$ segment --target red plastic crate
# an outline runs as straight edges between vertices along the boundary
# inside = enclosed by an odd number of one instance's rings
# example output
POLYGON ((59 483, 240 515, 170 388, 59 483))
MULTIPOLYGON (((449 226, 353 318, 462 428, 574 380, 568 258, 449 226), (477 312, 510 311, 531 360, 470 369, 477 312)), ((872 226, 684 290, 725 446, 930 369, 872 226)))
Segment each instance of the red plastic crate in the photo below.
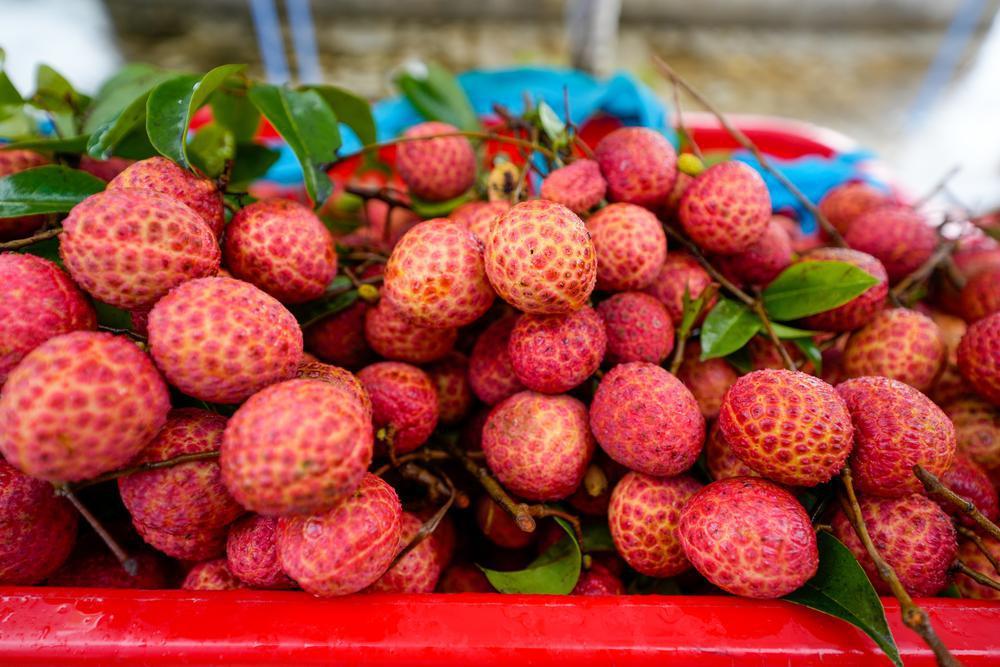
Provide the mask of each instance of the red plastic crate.
MULTIPOLYGON (((733 665, 890 665, 872 641, 858 630, 841 621, 783 601, 750 601, 732 597, 642 596, 590 597, 463 594, 437 595, 359 595, 320 601, 304 593, 260 591, 195 592, 0 587, 0 665, 138 665, 267 664, 466 665, 662 664, 733 665)), ((967 665, 1000 665, 1000 605, 969 600, 921 599, 943 641, 967 665)), ((830 130, 786 119, 736 116, 735 121, 765 152, 779 157, 824 156, 858 148, 850 139, 830 130)), ((934 664, 933 657, 920 638, 902 625, 896 600, 885 599, 887 618, 907 667, 934 664)), ((686 114, 685 121, 704 150, 738 147, 708 114, 686 114)))

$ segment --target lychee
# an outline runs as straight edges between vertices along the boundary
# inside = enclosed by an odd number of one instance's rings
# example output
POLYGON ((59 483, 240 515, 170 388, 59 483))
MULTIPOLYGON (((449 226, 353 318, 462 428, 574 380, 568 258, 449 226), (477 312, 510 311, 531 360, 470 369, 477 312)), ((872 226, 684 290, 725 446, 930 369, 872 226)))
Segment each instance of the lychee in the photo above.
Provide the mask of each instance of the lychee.
POLYGON ((60 255, 71 276, 86 291, 101 301, 123 309, 147 307, 163 296, 172 288, 192 279, 215 275, 219 268, 220 252, 216 239, 207 225, 192 209, 167 196, 147 191, 125 190, 109 190, 89 197, 74 207, 63 222, 63 231, 60 237, 60 255))
MULTIPOLYGON (((987 518, 994 522, 1000 514, 1000 502, 997 491, 992 484, 986 471, 980 466, 964 455, 960 454, 955 459, 953 466, 941 476, 940 481, 946 487, 974 505, 987 518)), ((969 528, 975 528, 976 524, 972 518, 945 501, 938 501, 940 506, 962 524, 969 528)))
POLYGON ((130 340, 101 332, 79 331, 51 338, 28 354, 9 375, 0 398, 0 451, 9 463, 31 476, 48 481, 75 481, 87 479, 123 466, 141 450, 165 423, 170 405, 167 387, 149 358, 130 340))
MULTIPOLYGON (((435 590, 443 566, 437 556, 433 534, 421 542, 389 569, 367 589, 371 592, 414 593, 429 593, 435 590)), ((414 538, 420 530, 423 524, 420 518, 410 512, 404 512, 402 516, 400 536, 398 550, 405 548, 414 538)))
POLYGON ((897 282, 918 268, 931 256, 937 244, 937 236, 934 230, 919 213, 909 206, 901 205, 886 205, 866 211, 856 218, 845 234, 845 240, 850 247, 869 254, 879 260, 885 268, 891 283, 897 282))
POLYGON ((801 262, 818 261, 834 261, 847 263, 861 269, 879 281, 860 295, 836 308, 804 318, 804 324, 811 329, 836 332, 851 331, 864 325, 883 309, 888 293, 888 276, 882 263, 870 255, 853 249, 829 247, 813 250, 800 259, 801 262))
POLYGON ((221 558, 197 563, 191 568, 185 577, 181 585, 182 590, 200 590, 209 591, 232 590, 246 587, 229 570, 225 558, 221 558))
POLYGON ((723 359, 719 358, 700 360, 701 346, 696 340, 687 344, 683 360, 677 372, 677 377, 691 392, 697 401, 703 416, 707 419, 715 419, 719 413, 725 393, 739 377, 735 369, 723 359))
MULTIPOLYGON (((712 283, 712 278, 695 258, 685 252, 669 252, 657 277, 645 292, 655 297, 666 307, 674 325, 678 326, 682 322, 684 309, 683 300, 686 291, 691 302, 698 299, 706 288, 712 283)), ((713 298, 703 309, 703 313, 708 312, 717 299, 713 298)))
POLYGON ((736 477, 711 483, 693 496, 681 511, 679 533, 684 552, 695 568, 713 584, 733 594, 746 597, 768 599, 781 597, 799 588, 816 574, 819 557, 815 533, 807 513, 791 493, 772 483, 758 478, 736 477))
POLYGON ((57 497, 52 484, 26 476, 0 458, 0 583, 8 585, 30 585, 40 582, 57 569, 69 557, 75 542, 77 530, 77 513, 65 499, 57 497))
POLYGON ((479 498, 476 507, 476 521, 481 531, 487 538, 498 546, 509 549, 518 549, 528 546, 533 540, 535 535, 521 530, 512 517, 489 496, 484 495, 479 498))
POLYGON ((153 358, 170 383, 184 393, 195 398, 216 403, 238 403, 268 385, 294 377, 303 354, 302 333, 293 315, 274 298, 248 283, 230 278, 214 277, 189 281, 174 289, 154 306, 148 318, 149 344, 153 358))
POLYGON ((481 401, 489 405, 494 405, 525 388, 517 377, 508 351, 510 338, 519 316, 509 315, 494 322, 481 333, 474 346, 470 358, 468 377, 472 391, 481 401))
POLYGON ((565 206, 578 215, 582 215, 594 208, 604 198, 607 188, 607 184, 596 161, 587 159, 578 159, 563 167, 551 171, 544 179, 541 186, 541 197, 565 206))
POLYGON ((468 228, 458 222, 442 218, 420 222, 404 236, 392 251, 386 266, 382 294, 384 299, 392 303, 409 322, 423 327, 445 329, 466 325, 476 320, 487 311, 492 304, 495 296, 486 275, 480 243, 468 228))
POLYGON ((298 378, 319 380, 330 383, 345 389, 362 405, 365 413, 370 416, 372 412, 372 404, 367 392, 357 376, 345 369, 316 361, 303 361, 298 368, 297 374, 298 378))
POLYGON ((620 578, 603 565, 595 561, 590 569, 582 571, 571 595, 593 596, 620 595, 625 594, 625 588, 620 578))
POLYGON ((417 325, 410 322, 395 304, 382 298, 375 307, 370 307, 365 314, 364 329, 365 338, 371 349, 384 358, 412 363, 426 363, 441 359, 453 348, 457 335, 457 328, 442 328, 434 329, 417 325))
POLYGON ((771 202, 767 187, 760 175, 749 165, 736 161, 728 161, 714 165, 697 176, 682 197, 678 212, 680 223, 692 241, 707 253, 722 255, 729 255, 746 252, 764 233, 771 218, 771 202))
POLYGON ((337 271, 337 259, 331 234, 316 214, 300 203, 285 199, 267 199, 250 204, 235 214, 226 229, 223 253, 225 264, 234 277, 253 284, 283 303, 295 304, 321 297, 337 271))
POLYGON ((437 394, 433 383, 424 371, 408 364, 397 362, 378 362, 363 369, 357 374, 372 400, 374 428, 385 431, 385 438, 389 440, 397 453, 407 453, 421 446, 429 437, 437 425, 439 414, 437 394))
POLYGON ((712 480, 718 480, 736 477, 759 477, 761 473, 757 472, 736 455, 729 444, 724 438, 717 422, 715 422, 710 429, 705 445, 705 462, 712 480))
POLYGON ((4 384, 8 374, 28 352, 52 337, 78 330, 92 330, 96 328, 96 317, 93 307, 69 277, 53 262, 29 254, 3 253, 0 257, 0 348, 0 387, 4 384))
POLYGON ((590 407, 590 423, 595 439, 612 459, 633 470, 655 476, 676 475, 688 469, 700 453, 705 436, 705 421, 694 398, 678 379, 659 366, 644 361, 616 365, 601 380, 590 407))
POLYGON ((134 523, 136 529, 141 538, 150 546, 172 558, 187 561, 199 561, 213 559, 220 556, 224 553, 226 534, 226 528, 209 528, 198 526, 192 526, 172 532, 150 527, 140 523, 134 523))
POLYGON ((473 201, 462 204, 449 214, 449 218, 465 225, 481 244, 484 244, 495 220, 510 208, 510 202, 503 200, 496 201, 473 201))
MULTIPOLYGON (((412 194, 428 201, 442 201, 456 197, 471 187, 476 175, 476 158, 470 141, 465 136, 441 136, 430 139, 405 141, 398 143, 396 151, 396 168, 412 194)), ((459 129, 447 123, 433 121, 416 124, 403 133, 407 139, 457 133, 459 129)))
POLYGON ((223 481, 235 499, 246 509, 267 515, 320 512, 328 509, 355 489, 364 475, 373 455, 373 436, 371 423, 363 405, 350 389, 320 380, 294 379, 270 386, 249 398, 232 416, 225 430, 220 459, 223 481))
POLYGON ((306 328, 304 332, 304 347, 325 362, 351 370, 356 370, 371 362, 373 355, 365 338, 364 329, 365 314, 369 307, 364 301, 359 300, 347 308, 324 318, 306 328))
POLYGON ((792 249, 789 234, 783 226, 772 217, 761 236, 742 252, 717 258, 716 262, 719 269, 728 278, 739 285, 767 285, 792 263, 792 249))
POLYGON ((567 395, 549 395, 526 391, 511 396, 493 408, 483 428, 482 445, 488 466, 503 486, 524 499, 539 501, 555 501, 569 496, 580 483, 594 450, 594 441, 589 429, 587 407, 580 401, 567 395))
POLYGON ((639 573, 655 577, 673 577, 690 568, 679 538, 678 527, 681 511, 702 485, 687 474, 674 477, 655 477, 631 471, 619 481, 614 490, 608 512, 610 531, 617 551, 626 562, 639 573))
POLYGON ((511 333, 508 348, 511 364, 517 379, 525 386, 534 391, 553 394, 565 392, 579 385, 598 369, 604 357, 607 344, 604 321, 593 308, 586 306, 575 312, 564 315, 524 315, 519 318, 511 333))
POLYGON ((653 209, 661 205, 669 195, 677 178, 677 156, 673 145, 660 133, 652 129, 639 127, 624 127, 615 130, 603 137, 598 143, 594 152, 602 174, 607 183, 607 198, 613 202, 626 202, 653 209))
MULTIPOLYGON (((997 575, 995 568, 989 559, 972 540, 963 540, 959 546, 958 551, 958 558, 966 565, 980 574, 995 579, 997 575)), ((1000 591, 994 588, 976 582, 966 575, 959 573, 955 577, 955 582, 962 597, 983 600, 1000 600, 1000 591)), ((984 545, 994 559, 1000 560, 1000 540, 987 535, 982 537, 984 545)))
POLYGON ((836 389, 846 404, 854 425, 854 448, 849 461, 856 485, 862 493, 887 497, 897 497, 920 492, 923 487, 911 470, 919 464, 935 475, 941 475, 953 465, 956 448, 956 431, 951 421, 940 408, 917 390, 899 381, 881 377, 862 377, 848 380, 838 385, 836 389))
MULTIPOLYGON (((0 178, 19 172, 45 165, 50 162, 48 158, 34 151, 21 149, 0 150, 0 178)), ((32 233, 44 224, 46 220, 46 215, 32 215, 9 218, 0 218, 0 242, 24 237, 32 233)))
POLYGON ((943 410, 951 420, 955 427, 959 451, 971 459, 985 469, 994 483, 1000 485, 1000 410, 995 406, 975 396, 963 396, 943 405, 943 410))
POLYGON ((962 375, 982 397, 996 405, 1000 405, 1000 313, 995 313, 976 322, 970 326, 960 342, 957 352, 958 367, 962 375))
POLYGON ((962 316, 966 321, 971 323, 1000 310, 1000 267, 993 267, 981 271, 969 278, 961 292, 959 307, 962 316))
POLYGON ((850 416, 844 402, 833 387, 819 379, 798 371, 768 369, 753 372, 740 378, 725 395, 719 415, 719 427, 722 435, 734 454, 763 476, 786 485, 809 487, 827 481, 839 472, 851 451, 853 430, 850 416))
POLYGON ((253 588, 274 589, 284 589, 293 588, 296 584, 282 571, 278 556, 277 541, 277 518, 253 514, 236 521, 229 529, 226 544, 226 558, 229 571, 242 582, 253 588))
POLYGON ((518 203, 495 221, 485 244, 485 269, 490 282, 500 297, 523 312, 537 314, 562 314, 577 310, 587 303, 596 281, 597 261, 594 245, 582 220, 566 207, 546 200, 533 200, 518 203))
POLYGON ((607 337, 606 362, 614 364, 642 361, 658 364, 665 360, 674 348, 674 328, 665 306, 654 297, 641 292, 621 292, 598 304, 597 310, 603 320, 607 337))
POLYGON ((463 420, 469 411, 473 400, 473 396, 468 379, 468 370, 469 362, 466 356, 454 351, 448 354, 445 358, 426 368, 426 371, 434 386, 437 394, 439 411, 439 421, 443 424, 454 424, 463 420))
POLYGON ((398 551, 403 511, 395 489, 374 475, 366 472, 358 488, 327 511, 319 514, 281 517, 278 524, 278 549, 282 569, 306 591, 320 597, 343 595, 360 591, 373 583, 384 574, 398 551))
MULTIPOLYGON (((947 586, 950 580, 949 572, 957 554, 956 531, 948 515, 933 501, 919 494, 913 494, 894 498, 861 497, 860 502, 861 513, 870 536, 880 555, 895 571, 901 583, 912 596, 933 596, 947 586)), ((842 508, 836 513, 831 523, 834 535, 850 549, 867 573, 877 590, 887 595, 890 589, 882 580, 842 508)))
POLYGON ((929 391, 943 369, 947 356, 947 350, 939 328, 932 319, 916 311, 903 308, 893 308, 881 311, 864 326, 850 335, 843 356, 843 368, 848 377, 882 376, 901 381, 923 392, 929 391))
POLYGON ((586 224, 597 254, 597 289, 605 291, 639 290, 648 287, 659 274, 666 256, 667 240, 661 224, 654 214, 642 207, 626 203, 616 203, 603 208, 588 219, 586 224))
POLYGON ((891 203, 891 199, 887 194, 864 182, 849 182, 837 186, 828 191, 820 201, 818 208, 823 215, 840 234, 846 234, 851 225, 857 217, 872 209, 891 203))

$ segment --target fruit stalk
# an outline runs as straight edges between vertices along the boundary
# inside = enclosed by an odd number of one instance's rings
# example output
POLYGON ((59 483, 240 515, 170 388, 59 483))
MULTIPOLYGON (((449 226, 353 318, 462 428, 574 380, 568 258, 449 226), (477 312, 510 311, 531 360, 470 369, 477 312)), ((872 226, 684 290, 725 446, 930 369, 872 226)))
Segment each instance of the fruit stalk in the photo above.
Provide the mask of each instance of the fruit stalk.
POLYGON ((433 534, 457 498, 457 493, 455 488, 450 479, 443 475, 444 481, 450 493, 444 504, 440 507, 430 519, 422 524, 419 530, 405 547, 401 549, 392 562, 388 569, 389 571, 408 554, 422 542, 433 534))
POLYGON ((785 347, 777 335, 766 312, 761 298, 758 296, 754 301, 751 307, 757 315, 761 322, 769 338, 779 353, 786 368, 793 371, 797 370, 797 366, 785 347))
POLYGON ((161 461, 149 462, 127 468, 112 471, 73 485, 74 491, 137 473, 171 467, 189 462, 218 459, 219 451, 207 451, 181 455, 161 461))
POLYGON ((488 471, 455 445, 448 445, 455 458, 459 460, 470 474, 479 482, 490 496, 506 511, 510 514, 522 531, 530 533, 537 527, 528 504, 515 502, 498 482, 492 477, 488 471))
POLYGON ((957 560, 953 566, 953 570, 969 577, 980 584, 994 589, 1000 591, 1000 582, 978 572, 968 566, 960 560, 957 560))
POLYGON ((41 241, 49 239, 58 236, 62 231, 61 227, 45 230, 25 238, 0 243, 0 251, 5 250, 15 250, 32 245, 41 241))
POLYGON ((653 55, 653 63, 670 82, 681 87, 702 106, 715 116, 727 133, 743 147, 751 152, 760 165, 777 180, 811 213, 836 246, 847 247, 842 236, 811 201, 782 173, 772 165, 770 161, 750 139, 740 130, 729 122, 723 113, 664 61, 660 57, 653 55))
POLYGON ((920 266, 910 274, 903 278, 890 292, 890 298, 897 303, 902 302, 906 294, 914 287, 922 284, 945 259, 950 257, 958 242, 958 238, 942 242, 935 252, 920 266))
POLYGON ((920 481, 931 496, 938 498, 947 502, 963 512, 968 516, 980 527, 994 538, 1000 540, 1000 528, 979 511, 973 502, 960 496, 944 486, 938 478, 920 465, 916 465, 913 469, 915 475, 920 481))
POLYGON ((926 611, 914 603, 893 569, 882 557, 875 546, 865 524, 858 499, 854 487, 850 468, 845 466, 841 473, 841 480, 846 494, 840 496, 841 503, 848 519, 866 551, 874 563, 880 576, 890 588, 893 594, 899 602, 901 614, 904 624, 918 634, 932 650, 939 665, 943 667, 953 667, 962 665, 950 652, 937 635, 932 626, 926 611))
POLYGON ((106 545, 116 558, 129 576, 135 576, 138 571, 138 563, 135 559, 130 557, 93 514, 87 509, 68 485, 56 485, 56 494, 67 498, 77 511, 92 528, 106 545))
POLYGON ((1000 573, 1000 563, 986 546, 981 537, 974 531, 961 525, 956 525, 957 532, 966 539, 972 542, 990 563, 996 572, 1000 573))

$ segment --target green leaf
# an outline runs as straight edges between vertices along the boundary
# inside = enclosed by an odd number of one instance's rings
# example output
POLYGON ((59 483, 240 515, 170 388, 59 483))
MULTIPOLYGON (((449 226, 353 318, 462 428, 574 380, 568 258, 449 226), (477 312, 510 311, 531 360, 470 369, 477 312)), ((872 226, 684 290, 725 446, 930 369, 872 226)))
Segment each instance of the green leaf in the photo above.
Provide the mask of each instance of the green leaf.
POLYGON ((146 116, 147 101, 150 93, 146 91, 134 99, 115 116, 95 129, 90 136, 87 147, 87 153, 92 157, 99 159, 106 159, 111 157, 117 147, 141 125, 146 116))
POLYGON ((814 373, 818 375, 822 374, 822 370, 823 360, 821 351, 814 341, 810 338, 797 338, 792 341, 796 346, 812 363, 814 367, 814 373))
POLYGON ((47 165, 15 173, 0 179, 0 218, 5 218, 44 213, 65 212, 87 197, 105 189, 105 182, 85 172, 58 165, 47 165))
POLYGON ((307 89, 314 90, 321 95, 340 122, 348 125, 364 146, 376 143, 376 127, 370 103, 365 99, 337 86, 327 85, 319 86, 308 86, 307 89))
POLYGON ((0 70, 0 106, 21 106, 24 102, 23 98, 9 78, 6 73, 0 70))
POLYGON ((204 104, 212 93, 229 77, 242 71, 247 66, 230 64, 217 67, 202 75, 180 75, 159 84, 152 90, 147 101, 146 114, 146 128, 151 143, 160 154, 187 168, 191 166, 187 153, 187 133, 193 113, 204 104))
POLYGON ((539 123, 543 131, 548 137, 554 145, 559 146, 565 145, 568 141, 568 137, 566 133, 566 125, 546 102, 543 101, 538 104, 538 110, 539 123))
POLYGON ((280 151, 255 144, 249 143, 239 143, 236 147, 234 164, 230 179, 230 189, 237 189, 263 176, 267 171, 280 157, 280 151))
POLYGON ((765 308, 771 318, 782 321, 794 320, 836 308, 863 293, 879 281, 863 270, 851 264, 834 261, 808 261, 794 264, 785 270, 767 286, 762 295, 765 308))
POLYGON ((848 548, 830 534, 822 531, 817 534, 820 557, 819 568, 816 575, 801 588, 783 598, 787 601, 813 609, 843 620, 857 627, 871 637, 893 663, 902 667, 902 661, 893 637, 889 629, 880 599, 864 571, 848 548))
POLYGON ((407 99, 425 119, 445 122, 467 131, 481 130, 480 122, 467 96, 453 75, 446 69, 434 63, 420 63, 397 75, 395 82, 407 99))
POLYGON ((427 201, 411 195, 411 209, 420 217, 426 219, 440 217, 445 217, 460 205, 476 197, 474 191, 471 190, 454 198, 443 201, 427 201))
POLYGON ((25 139, 2 146, 0 150, 27 149, 58 153, 70 153, 75 154, 85 152, 89 137, 88 135, 78 135, 64 138, 56 137, 41 137, 25 139))
POLYGON ((176 75, 176 73, 146 64, 138 63, 127 65, 102 85, 95 97, 83 126, 84 133, 92 133, 102 126, 112 121, 118 116, 139 97, 143 97, 143 114, 145 110, 145 96, 158 84, 176 75))
POLYGON ((736 369, 741 374, 745 374, 750 373, 753 369, 753 364, 748 347, 744 347, 734 352, 725 356, 726 361, 736 369))
POLYGON ((700 338, 702 350, 701 361, 726 356, 742 348, 760 329, 761 323, 755 314, 743 304, 726 298, 721 298, 708 314, 702 326, 700 338))
POLYGON ((790 339, 811 338, 819 332, 792 327, 776 322, 772 322, 772 328, 779 339, 790 339))
POLYGON ((555 519, 567 534, 523 570, 503 572, 481 567, 488 580, 500 593, 565 595, 571 593, 579 578, 582 561, 580 548, 569 526, 562 519, 555 519))
POLYGON ((77 117, 86 107, 90 99, 78 93, 63 76, 47 65, 41 64, 38 68, 36 74, 36 91, 31 100, 32 105, 48 112, 57 132, 61 136, 69 136, 76 135, 78 131, 77 117))
POLYGON ((249 100, 245 92, 238 94, 225 89, 219 89, 210 99, 214 122, 231 131, 237 141, 249 141, 254 138, 260 123, 260 113, 249 100))
POLYGON ((585 524, 582 529, 583 537, 583 550, 588 553, 603 552, 614 552, 615 548, 608 525, 606 521, 585 524))
POLYGON ((188 145, 189 156, 193 164, 207 176, 213 178, 218 176, 223 172, 226 162, 234 158, 236 147, 233 135, 227 128, 211 123, 199 129, 188 145))
POLYGON ((267 84, 259 84, 251 87, 249 93, 250 100, 271 123, 293 151, 303 169, 306 189, 315 206, 319 207, 332 192, 332 183, 322 167, 332 160, 341 143, 336 117, 320 95, 312 90, 298 91, 267 84))
POLYGON ((144 126, 141 124, 136 127, 117 143, 111 153, 115 156, 136 160, 140 160, 159 155, 152 145, 147 134, 144 126))
POLYGON ((683 340, 687 338, 694 327, 706 304, 713 298, 716 293, 715 287, 711 286, 703 290, 697 299, 692 300, 690 296, 690 292, 686 283, 682 298, 682 320, 677 332, 677 338, 683 340))

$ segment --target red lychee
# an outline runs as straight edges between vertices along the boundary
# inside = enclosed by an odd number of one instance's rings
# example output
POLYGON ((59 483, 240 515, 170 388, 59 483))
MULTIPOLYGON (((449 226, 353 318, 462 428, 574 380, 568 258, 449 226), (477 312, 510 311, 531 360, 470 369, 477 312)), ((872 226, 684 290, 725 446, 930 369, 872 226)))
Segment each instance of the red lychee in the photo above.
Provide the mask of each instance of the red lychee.
MULTIPOLYGON (((666 307, 674 326, 680 325, 683 318, 683 298, 686 291, 689 299, 693 301, 699 298, 704 290, 712 283, 711 277, 695 258, 684 252, 669 252, 658 276, 645 291, 655 297, 666 307)), ((703 313, 709 312, 716 299, 714 298, 704 306, 703 313)))
POLYGON ((807 317, 803 323, 811 329, 836 332, 851 331, 864 325, 883 309, 888 293, 888 276, 882 263, 870 255, 859 251, 846 248, 819 248, 808 253, 799 261, 837 261, 851 264, 863 270, 879 281, 860 295, 836 308, 807 317))
POLYGON ((443 593, 490 593, 495 592, 488 580, 479 568, 474 565, 465 563, 455 563, 445 570, 439 579, 438 592, 443 593))
POLYGON ((481 401, 489 405, 494 405, 525 388, 517 378, 509 352, 509 341, 519 316, 511 315, 494 322, 481 333, 474 346, 470 358, 468 377, 472 391, 481 401))
POLYGON ((457 329, 451 328, 434 329, 417 325, 410 322, 396 305, 383 298, 375 307, 368 309, 365 315, 364 330, 365 338, 371 349, 384 358, 412 363, 427 363, 441 359, 451 350, 457 337, 457 329))
POLYGON ((993 267, 978 272, 967 281, 965 286, 961 291, 959 307, 962 316, 966 321, 971 323, 1000 310, 1000 267, 993 267))
MULTIPOLYGON (((958 557, 963 563, 982 575, 995 579, 997 574, 993 564, 972 540, 963 540, 959 546, 958 551, 958 557)), ((1000 600, 1000 591, 994 588, 976 582, 966 575, 960 573, 955 576, 955 582, 962 597, 983 600, 1000 600)), ((983 536, 982 541, 992 557, 996 560, 1000 560, 1000 541, 990 536, 983 536)))
POLYGON ((870 254, 881 262, 885 268, 891 283, 897 282, 915 270, 931 256, 937 244, 937 236, 934 230, 919 213, 909 206, 901 205, 887 205, 868 210, 856 218, 845 235, 845 240, 851 248, 870 254))
POLYGON ((706 252, 721 255, 730 255, 745 252, 764 234, 771 217, 771 203, 766 184, 757 172, 747 164, 736 161, 727 161, 715 165, 702 172, 686 190, 679 206, 678 215, 682 226, 693 242, 706 252))
POLYGON ((88 588, 139 589, 151 590, 168 588, 168 560, 158 553, 146 547, 139 549, 130 549, 129 556, 137 563, 137 574, 133 576, 128 574, 116 557, 102 544, 86 549, 77 548, 66 563, 48 578, 46 585, 51 586, 88 588))
MULTIPOLYGON (((985 470, 966 456, 959 454, 955 459, 954 465, 940 477, 942 484, 972 504, 991 521, 995 521, 1000 513, 1000 502, 998 494, 985 470)), ((969 528, 976 528, 976 521, 949 503, 938 500, 939 505, 959 522, 969 528)))
POLYGON ((712 479, 718 480, 736 477, 759 477, 760 475, 735 454, 730 446, 723 436, 717 421, 712 426, 705 444, 705 462, 712 479))
POLYGON ((298 368, 297 374, 298 378, 319 380, 330 383, 345 389, 356 398, 363 408, 366 415, 370 416, 372 412, 372 406, 370 398, 357 376, 345 369, 316 361, 303 361, 298 368))
POLYGON ((586 307, 566 315, 524 315, 519 318, 511 333, 508 348, 511 364, 517 379, 525 386, 534 391, 552 394, 565 392, 579 385, 598 369, 604 357, 607 341, 603 320, 593 308, 586 307))
POLYGON ((703 416, 707 419, 715 419, 718 415, 725 393, 739 377, 735 369, 723 359, 719 358, 700 360, 701 346, 696 340, 687 344, 683 360, 677 372, 677 377, 691 392, 697 401, 703 416))
POLYGON ((996 405, 1000 405, 1000 313, 994 313, 972 324, 962 338, 957 351, 957 360, 961 374, 981 396, 996 405))
POLYGON ((661 224, 653 213, 637 205, 625 203, 616 203, 603 208, 588 219, 586 224, 597 254, 597 289, 605 291, 639 290, 648 287, 658 276, 665 260, 667 249, 667 240, 661 224))
POLYGON ((634 127, 624 127, 615 130, 603 137, 598 143, 594 152, 602 174, 607 183, 607 196, 610 201, 631 203, 653 209, 658 207, 667 199, 677 178, 677 156, 673 145, 660 133, 648 128, 634 127))
POLYGON ((848 377, 882 376, 901 381, 923 392, 928 391, 934 384, 946 364, 947 350, 939 328, 932 319, 916 311, 903 308, 892 308, 880 312, 865 325, 850 336, 842 357, 843 369, 848 377))
POLYGON ((967 456, 986 470, 995 484, 1000 485, 1000 410, 988 402, 974 396, 963 396, 944 405, 943 410, 951 420, 955 427, 959 451, 967 456))
MULTIPOLYGON (((476 176, 476 158, 471 144, 465 136, 446 136, 423 140, 405 141, 398 144, 396 154, 396 168, 412 194, 425 200, 442 201, 456 197, 470 188, 476 176)), ((418 124, 409 128, 404 134, 407 139, 457 133, 459 129, 447 123, 433 121, 418 124)))
POLYGON ((407 453, 421 446, 429 437, 436 427, 439 415, 437 394, 433 383, 424 371, 408 364, 397 362, 379 362, 362 369, 357 375, 372 400, 374 428, 385 431, 384 438, 391 439, 391 443, 397 453, 407 453))
POLYGON ((621 595, 625 594, 625 588, 620 578, 603 565, 595 561, 589 569, 582 572, 571 594, 573 595, 592 596, 621 595))
POLYGON ((225 558, 199 562, 191 568, 185 577, 181 585, 181 589, 186 590, 217 591, 222 590, 232 590, 246 587, 229 571, 225 558))
POLYGON ((364 329, 365 314, 369 307, 364 301, 359 300, 347 308, 324 318, 306 328, 304 332, 304 344, 307 349, 325 362, 352 370, 356 370, 371 362, 373 355, 365 338, 364 329))
POLYGON ((226 557, 229 570, 241 581, 251 587, 267 589, 283 589, 294 588, 295 584, 281 569, 277 547, 277 518, 253 514, 245 517, 232 524, 229 530, 226 543, 226 557))
POLYGON ((597 310, 604 322, 607 339, 606 362, 613 364, 641 361, 658 364, 667 358, 674 346, 674 330, 670 316, 664 305, 654 297, 640 292, 622 292, 598 304, 597 310))
POLYGON ((463 420, 471 408, 473 397, 468 378, 469 360, 459 352, 451 352, 443 359, 427 368, 426 371, 434 386, 437 394, 439 411, 439 421, 443 424, 454 424, 463 420))
POLYGON ((872 209, 891 203, 891 199, 887 194, 864 182, 849 182, 837 186, 828 191, 820 201, 819 210, 838 232, 845 235, 856 218, 872 209))
POLYGON ((578 215, 582 215, 594 208, 604 198, 607 188, 607 184, 596 161, 587 159, 578 159, 566 166, 554 170, 545 177, 541 186, 541 197, 565 206, 578 215))
POLYGON ((792 263, 792 249, 789 234, 783 226, 772 217, 761 236, 743 252, 717 258, 717 266, 727 278, 740 285, 767 285, 792 263))
POLYGON ((193 526, 173 532, 153 528, 140 523, 134 523, 136 529, 141 538, 149 545, 161 552, 173 558, 186 561, 199 561, 217 558, 224 553, 226 534, 226 528, 208 528, 197 526, 193 526))
MULTIPOLYGON (((433 533, 421 542, 389 569, 366 590, 372 592, 417 593, 429 593, 435 590, 443 566, 437 556, 433 533)), ((412 513, 404 512, 402 516, 400 537, 398 549, 402 550, 411 542, 423 525, 421 519, 412 513)))

